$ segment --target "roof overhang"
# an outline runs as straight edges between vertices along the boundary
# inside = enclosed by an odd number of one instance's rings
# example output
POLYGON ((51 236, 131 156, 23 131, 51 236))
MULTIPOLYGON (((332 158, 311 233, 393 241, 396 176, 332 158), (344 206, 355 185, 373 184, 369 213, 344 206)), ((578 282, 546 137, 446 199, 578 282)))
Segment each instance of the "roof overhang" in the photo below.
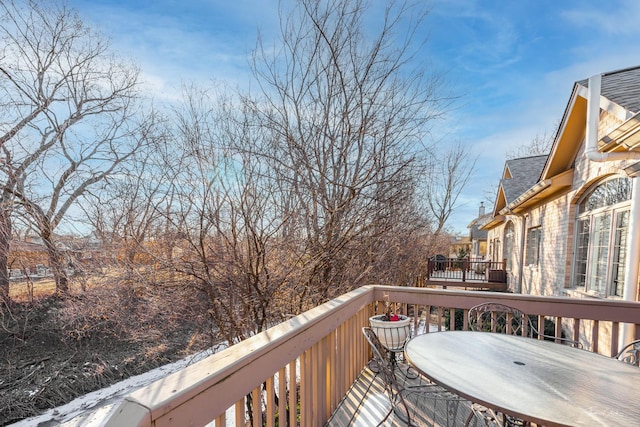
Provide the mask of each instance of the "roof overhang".
POLYGON ((501 216, 509 213, 514 214, 519 214, 537 205, 546 199, 571 187, 573 180, 574 169, 569 169, 551 178, 540 181, 500 211, 501 216))
POLYGON ((491 229, 504 222, 505 220, 505 216, 503 215, 497 215, 490 219, 487 223, 485 223, 478 229, 487 230, 491 229))
POLYGON ((580 141, 584 135, 586 120, 587 103, 586 96, 586 88, 576 83, 570 99, 567 105, 561 121, 548 158, 541 175, 542 179, 550 178, 570 169, 576 154, 576 147, 580 146, 580 141))
POLYGON ((598 151, 605 152, 620 151, 621 149, 630 151, 640 149, 640 114, 636 114, 625 121, 619 126, 608 134, 601 138, 598 143, 598 151))

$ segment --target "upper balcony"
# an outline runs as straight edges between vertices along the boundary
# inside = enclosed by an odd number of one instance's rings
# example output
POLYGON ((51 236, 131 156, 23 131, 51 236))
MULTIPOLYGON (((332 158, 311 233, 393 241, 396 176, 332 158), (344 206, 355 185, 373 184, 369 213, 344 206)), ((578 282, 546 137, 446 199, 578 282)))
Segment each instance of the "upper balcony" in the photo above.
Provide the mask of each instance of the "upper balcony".
POLYGON ((469 309, 478 304, 491 301, 506 304, 538 318, 539 324, 552 324, 555 337, 565 336, 582 342, 586 350, 612 356, 616 354, 619 346, 618 336, 623 324, 630 324, 637 337, 640 333, 640 303, 617 301, 532 296, 492 292, 381 286, 364 286, 293 318, 135 392, 128 396, 108 422, 106 426, 165 426, 206 425, 267 426, 286 425, 319 426, 324 425, 370 359, 370 349, 360 329, 368 324, 369 317, 383 310, 385 295, 397 309, 413 317, 414 325, 425 324, 427 331, 456 330, 456 316, 464 321, 458 322, 457 328, 467 329, 469 309), (246 402, 262 402, 256 406, 246 402))
POLYGON ((507 285, 505 263, 501 262, 452 258, 448 258, 438 255, 429 260, 427 266, 427 272, 425 280, 428 285, 440 286, 444 289, 456 287, 457 288, 483 290, 506 291, 507 285))

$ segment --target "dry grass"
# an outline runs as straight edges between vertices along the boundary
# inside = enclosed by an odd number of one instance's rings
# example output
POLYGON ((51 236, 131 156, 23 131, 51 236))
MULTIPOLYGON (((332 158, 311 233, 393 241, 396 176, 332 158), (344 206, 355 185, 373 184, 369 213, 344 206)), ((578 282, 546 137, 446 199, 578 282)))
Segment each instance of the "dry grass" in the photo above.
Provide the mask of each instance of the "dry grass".
MULTIPOLYGON (((55 282, 53 278, 44 278, 45 279, 11 281, 9 288, 9 296, 12 301, 20 303, 31 302, 43 298, 55 295, 56 290, 55 286, 55 282)), ((115 283, 122 283, 122 278, 123 272, 121 268, 116 266, 106 268, 102 268, 99 273, 89 274, 85 276, 75 276, 70 279, 69 283, 70 295, 77 295, 97 286, 109 286, 115 283)), ((144 280, 149 272, 147 267, 141 267, 136 273, 138 279, 144 280)), ((154 283, 170 277, 165 273, 154 271, 154 283)))
POLYGON ((24 280, 11 282, 9 288, 9 296, 13 302, 29 302, 41 298, 53 295, 55 292, 55 281, 52 279, 42 279, 36 281, 24 280))
POLYGON ((73 280, 70 287, 70 295, 63 298, 49 298, 56 292, 53 280, 11 283, 10 294, 14 303, 0 308, 0 425, 13 422, 67 402, 78 396, 201 350, 211 345, 211 328, 204 304, 197 293, 188 288, 166 287, 160 285, 119 279, 115 274, 92 277, 83 284, 73 280))

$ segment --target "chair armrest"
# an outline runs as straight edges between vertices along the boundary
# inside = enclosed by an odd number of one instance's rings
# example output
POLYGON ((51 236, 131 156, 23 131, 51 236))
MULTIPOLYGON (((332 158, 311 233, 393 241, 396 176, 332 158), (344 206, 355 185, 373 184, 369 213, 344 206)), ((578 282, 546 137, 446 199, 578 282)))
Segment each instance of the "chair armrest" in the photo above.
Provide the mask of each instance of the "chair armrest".
POLYGON ((543 338, 545 340, 554 341, 558 342, 562 344, 569 345, 575 348, 583 349, 583 345, 578 341, 566 338, 551 336, 543 334, 538 333, 538 336, 543 338))

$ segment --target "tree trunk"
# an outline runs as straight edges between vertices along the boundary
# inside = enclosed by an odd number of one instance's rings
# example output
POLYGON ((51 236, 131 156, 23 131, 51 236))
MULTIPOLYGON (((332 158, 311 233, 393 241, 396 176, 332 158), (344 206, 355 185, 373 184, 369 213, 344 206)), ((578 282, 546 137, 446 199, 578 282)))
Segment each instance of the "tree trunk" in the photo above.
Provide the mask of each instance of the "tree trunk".
POLYGON ((56 286, 56 294, 61 295, 68 294, 69 290, 68 280, 65 269, 64 257, 58 248, 56 247, 54 242, 50 224, 46 223, 41 226, 40 234, 42 238, 48 254, 50 267, 52 269, 56 286))
POLYGON ((10 247, 10 243, 12 231, 11 214, 9 210, 5 209, 0 209, 0 301, 9 301, 9 285, 8 262, 8 258, 10 247))

